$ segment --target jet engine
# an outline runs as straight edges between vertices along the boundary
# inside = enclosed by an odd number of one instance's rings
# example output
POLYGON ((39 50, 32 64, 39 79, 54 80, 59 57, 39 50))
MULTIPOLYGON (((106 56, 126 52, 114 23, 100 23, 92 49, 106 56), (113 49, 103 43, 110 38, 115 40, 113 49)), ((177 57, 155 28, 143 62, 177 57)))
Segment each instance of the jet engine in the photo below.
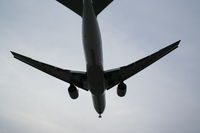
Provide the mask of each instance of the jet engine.
POLYGON ((73 99, 77 99, 79 95, 78 90, 73 84, 71 84, 68 89, 69 96, 73 99))
POLYGON ((117 92, 118 96, 123 97, 126 95, 127 87, 125 83, 121 82, 121 84, 120 82, 117 88, 117 92))

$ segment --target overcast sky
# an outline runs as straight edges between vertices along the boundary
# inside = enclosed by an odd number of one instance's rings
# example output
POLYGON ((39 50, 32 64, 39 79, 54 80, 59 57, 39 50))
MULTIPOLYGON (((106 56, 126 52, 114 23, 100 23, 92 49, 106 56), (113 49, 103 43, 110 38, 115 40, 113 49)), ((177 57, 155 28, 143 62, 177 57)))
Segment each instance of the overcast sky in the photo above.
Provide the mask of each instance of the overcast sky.
POLYGON ((0 133, 39 133, 101 133, 105 132, 114 133, 200 133, 200 72, 199 68, 200 64, 200 56, 199 52, 200 48, 200 0, 116 0, 98 16, 99 24, 101 29, 104 55, 104 68, 109 69, 118 67, 129 64, 162 48, 178 40, 182 40, 180 47, 154 64, 126 81, 128 88, 127 95, 123 98, 118 97, 116 93, 116 87, 106 92, 106 98, 107 102, 105 111, 102 119, 98 119, 98 116, 93 107, 90 93, 80 90, 80 97, 76 100, 71 100, 67 91, 69 85, 66 83, 39 71, 13 58, 9 51, 11 50, 41 61, 63 68, 68 69, 85 71, 85 61, 82 43, 81 27, 82 23, 80 17, 54 0, 0 0, 0 133))

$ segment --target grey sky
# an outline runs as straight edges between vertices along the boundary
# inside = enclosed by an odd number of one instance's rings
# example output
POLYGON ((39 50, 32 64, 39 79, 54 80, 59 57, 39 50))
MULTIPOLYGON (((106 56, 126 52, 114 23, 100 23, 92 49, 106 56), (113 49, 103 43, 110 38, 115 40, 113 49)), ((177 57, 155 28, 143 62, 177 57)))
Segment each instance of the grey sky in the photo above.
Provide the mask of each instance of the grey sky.
POLYGON ((123 98, 119 98, 116 93, 116 87, 106 93, 107 106, 102 119, 99 120, 92 104, 90 93, 80 90, 80 97, 74 101, 70 99, 67 93, 68 84, 43 73, 33 68, 14 59, 8 51, 12 50, 41 61, 63 68, 75 70, 85 70, 85 62, 81 37, 81 18, 70 10, 53 0, 0 0, 0 68, 0 133, 60 133, 71 132, 78 133, 82 132, 93 133, 112 132, 119 133, 123 132, 130 133, 200 133, 200 103, 200 84, 200 72, 199 68, 200 64, 199 44, 200 40, 200 19, 199 15, 200 11, 200 2, 197 0, 144 0, 137 1, 133 0, 116 0, 100 14, 98 18, 103 40, 104 60, 105 69, 110 69, 128 64, 154 52, 180 39, 182 40, 180 47, 156 63, 126 81, 128 88, 128 94, 123 98))

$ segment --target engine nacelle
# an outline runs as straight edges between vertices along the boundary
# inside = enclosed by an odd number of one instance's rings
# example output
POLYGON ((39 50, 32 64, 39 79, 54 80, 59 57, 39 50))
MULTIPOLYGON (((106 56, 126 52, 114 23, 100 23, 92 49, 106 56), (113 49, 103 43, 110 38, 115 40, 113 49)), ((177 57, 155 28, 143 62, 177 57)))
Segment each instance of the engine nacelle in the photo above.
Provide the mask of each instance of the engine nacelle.
POLYGON ((77 99, 79 95, 78 90, 73 84, 71 84, 68 89, 69 96, 73 99, 77 99))
POLYGON ((126 95, 127 88, 126 83, 125 85, 122 81, 118 86, 117 88, 117 92, 118 96, 123 97, 126 95))

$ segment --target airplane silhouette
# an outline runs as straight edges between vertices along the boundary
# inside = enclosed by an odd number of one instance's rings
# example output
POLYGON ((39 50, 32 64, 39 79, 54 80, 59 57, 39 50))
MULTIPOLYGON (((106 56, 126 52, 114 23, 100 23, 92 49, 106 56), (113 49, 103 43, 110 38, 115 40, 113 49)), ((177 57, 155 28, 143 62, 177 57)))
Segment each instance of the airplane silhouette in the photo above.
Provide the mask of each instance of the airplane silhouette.
POLYGON ((82 17, 82 26, 83 34, 82 34, 84 50, 86 62, 86 72, 74 71, 60 68, 37 61, 30 58, 11 51, 14 57, 15 58, 44 72, 48 74, 66 82, 70 84, 68 89, 69 95, 72 99, 76 99, 79 95, 77 87, 87 91, 91 92, 93 103, 95 109, 99 115, 99 118, 101 118, 101 114, 104 112, 105 106, 105 91, 110 89, 118 84, 117 91, 118 96, 123 97, 126 93, 127 87, 124 81, 142 70, 158 60, 178 47, 180 40, 158 51, 153 54, 148 56, 128 65, 114 69, 105 71, 103 68, 102 45, 100 32, 98 24, 97 19, 98 14, 114 0, 56 0, 73 11, 77 14, 82 17))

